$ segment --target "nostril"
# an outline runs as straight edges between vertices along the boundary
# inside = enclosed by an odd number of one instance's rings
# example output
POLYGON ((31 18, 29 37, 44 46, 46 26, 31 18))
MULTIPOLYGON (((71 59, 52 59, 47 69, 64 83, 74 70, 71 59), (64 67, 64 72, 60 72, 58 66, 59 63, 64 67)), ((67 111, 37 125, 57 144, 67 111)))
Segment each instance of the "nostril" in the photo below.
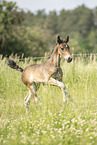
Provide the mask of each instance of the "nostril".
POLYGON ((70 63, 72 60, 72 58, 70 58, 70 63))
POLYGON ((67 61, 68 63, 72 61, 72 57, 69 57, 67 61))

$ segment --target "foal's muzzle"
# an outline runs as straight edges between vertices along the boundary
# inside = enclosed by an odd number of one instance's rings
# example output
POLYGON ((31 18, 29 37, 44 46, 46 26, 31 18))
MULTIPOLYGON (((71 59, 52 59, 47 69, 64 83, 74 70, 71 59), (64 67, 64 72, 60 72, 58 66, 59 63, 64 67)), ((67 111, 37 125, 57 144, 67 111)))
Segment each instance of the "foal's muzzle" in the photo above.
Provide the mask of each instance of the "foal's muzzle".
POLYGON ((72 57, 68 57, 67 61, 69 64, 72 60, 72 57))

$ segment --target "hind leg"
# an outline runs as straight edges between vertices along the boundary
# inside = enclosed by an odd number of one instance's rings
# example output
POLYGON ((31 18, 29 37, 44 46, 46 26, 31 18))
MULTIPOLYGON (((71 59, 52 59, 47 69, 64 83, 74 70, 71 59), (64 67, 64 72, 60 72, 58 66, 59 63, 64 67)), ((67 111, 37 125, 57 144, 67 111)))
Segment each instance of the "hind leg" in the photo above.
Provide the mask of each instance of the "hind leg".
POLYGON ((33 95, 33 96, 35 100, 36 103, 38 99, 37 98, 36 88, 34 83, 30 84, 32 85, 28 85, 29 91, 29 95, 25 97, 25 101, 26 111, 27 114, 27 110, 29 103, 30 105, 30 99, 32 95, 33 95))
POLYGON ((27 112, 28 106, 30 103, 30 98, 32 94, 31 93, 30 88, 29 91, 29 95, 25 97, 24 102, 26 109, 26 114, 27 112))
POLYGON ((39 88, 40 84, 37 85, 36 83, 32 83, 29 87, 30 90, 32 94, 34 99, 35 99, 35 102, 39 101, 38 100, 37 93, 36 92, 39 88))

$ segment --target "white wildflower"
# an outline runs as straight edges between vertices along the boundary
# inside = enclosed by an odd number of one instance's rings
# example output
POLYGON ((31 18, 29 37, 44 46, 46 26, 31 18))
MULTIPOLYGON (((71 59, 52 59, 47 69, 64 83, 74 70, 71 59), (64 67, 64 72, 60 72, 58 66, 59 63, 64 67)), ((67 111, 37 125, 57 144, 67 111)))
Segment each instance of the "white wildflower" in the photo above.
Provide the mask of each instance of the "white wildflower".
POLYGON ((75 122, 75 118, 74 118, 71 120, 73 124, 75 122))
POLYGON ((91 137, 90 135, 90 139, 93 139, 92 135, 91 137))

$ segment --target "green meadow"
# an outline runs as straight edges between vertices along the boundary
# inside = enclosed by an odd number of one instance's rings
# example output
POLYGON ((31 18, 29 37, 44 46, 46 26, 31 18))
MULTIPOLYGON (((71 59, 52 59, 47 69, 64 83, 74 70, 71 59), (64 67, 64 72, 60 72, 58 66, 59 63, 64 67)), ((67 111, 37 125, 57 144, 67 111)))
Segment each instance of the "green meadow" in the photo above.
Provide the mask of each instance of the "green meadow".
MULTIPOLYGON (((0 60, 0 145, 71 145, 97 145, 97 62, 95 61, 86 63, 80 60, 73 63, 67 63, 62 61, 61 65, 63 70, 63 80, 66 86, 67 90, 71 96, 74 102, 73 105, 69 99, 67 99, 67 103, 64 104, 63 101, 62 93, 60 88, 53 86, 45 85, 41 85, 37 93, 40 101, 36 105, 33 97, 31 100, 30 107, 27 115, 26 112, 24 103, 24 99, 29 92, 27 87, 23 84, 21 80, 21 73, 8 67, 5 59, 2 60, 0 60)), ((19 65, 24 68, 29 65, 35 63, 31 60, 28 62, 18 62, 19 65)), ((37 63, 41 63, 39 60, 37 63)))

